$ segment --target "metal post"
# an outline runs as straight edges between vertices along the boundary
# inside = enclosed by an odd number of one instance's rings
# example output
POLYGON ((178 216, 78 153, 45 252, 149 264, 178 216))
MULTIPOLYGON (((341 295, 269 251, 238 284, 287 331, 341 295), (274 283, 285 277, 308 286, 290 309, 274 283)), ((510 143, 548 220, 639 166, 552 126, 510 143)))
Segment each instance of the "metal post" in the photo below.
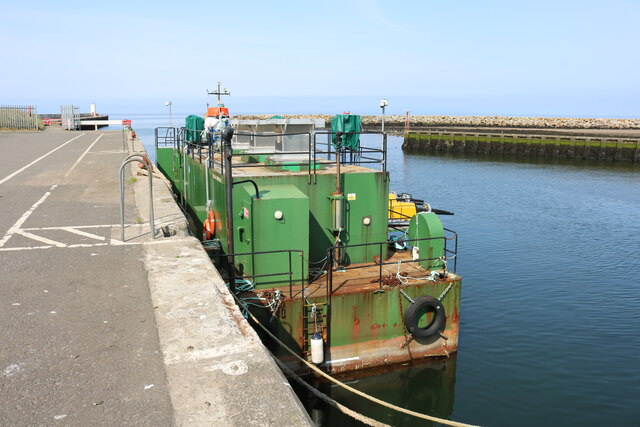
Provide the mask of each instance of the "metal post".
POLYGON ((327 286, 329 294, 333 294, 333 274, 332 276, 334 260, 333 252, 333 248, 330 248, 327 255, 328 259, 328 263, 327 286))
POLYGON ((388 104, 388 103, 387 99, 382 99, 379 104, 382 110, 382 121, 381 126, 383 134, 385 130, 385 108, 388 104))
POLYGON ((207 214, 208 216, 208 212, 211 208, 211 202, 209 194, 210 194, 209 189, 209 171, 210 157, 211 153, 209 151, 209 154, 206 159, 205 162, 205 178, 206 206, 207 214))
POLYGON ((382 289, 382 282, 383 264, 383 259, 382 257, 383 253, 382 244, 379 244, 379 265, 380 263, 379 270, 379 288, 382 289))
POLYGON ((337 139, 336 150, 336 193, 341 193, 341 164, 340 160, 341 154, 341 144, 342 132, 338 132, 336 135, 337 139))
POLYGON ((165 101, 165 106, 168 106, 169 108, 170 127, 173 127, 172 122, 172 103, 171 101, 167 101, 166 103, 165 101))
POLYGON ((221 96, 225 95, 229 96, 230 92, 228 88, 224 88, 224 91, 221 90, 221 82, 217 82, 217 91, 210 91, 206 90, 209 95, 217 95, 218 106, 222 106, 221 101, 221 96))
POLYGON ((232 162, 232 149, 231 142, 233 137, 234 131, 232 127, 228 126, 223 129, 221 135, 224 148, 225 178, 226 194, 226 216, 227 228, 228 250, 228 259, 230 267, 230 280, 229 284, 231 291, 235 293, 235 279, 234 250, 233 217, 233 198, 232 193, 233 189, 232 162))
POLYGON ((183 207, 187 208, 186 207, 187 201, 186 191, 187 193, 187 175, 186 171, 187 165, 187 150, 188 148, 187 144, 183 144, 182 154, 183 162, 182 160, 183 174, 183 193, 182 191, 183 207))
MULTIPOLYGON (((383 166, 383 172, 387 172, 387 136, 384 132, 383 135, 383 163, 382 168, 383 166)), ((387 177, 386 173, 384 178, 386 182, 387 177)))

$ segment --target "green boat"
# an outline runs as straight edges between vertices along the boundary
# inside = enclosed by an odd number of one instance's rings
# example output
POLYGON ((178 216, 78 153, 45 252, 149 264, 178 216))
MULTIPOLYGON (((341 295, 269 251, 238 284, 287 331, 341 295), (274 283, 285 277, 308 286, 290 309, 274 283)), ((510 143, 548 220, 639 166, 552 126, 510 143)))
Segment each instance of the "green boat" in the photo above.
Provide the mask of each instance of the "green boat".
MULTIPOLYGON (((443 227, 437 213, 421 200, 389 192, 389 174, 387 170, 387 134, 362 131, 360 116, 348 114, 334 116, 330 129, 324 129, 324 123, 303 119, 234 120, 227 117, 188 117, 184 128, 156 128, 156 164, 172 184, 173 190, 202 233, 203 243, 245 313, 250 313, 288 348, 327 372, 352 371, 431 357, 448 357, 458 350, 461 277, 456 274, 457 233, 443 227)), ((263 341, 283 362, 300 373, 306 366, 268 336, 263 341)))

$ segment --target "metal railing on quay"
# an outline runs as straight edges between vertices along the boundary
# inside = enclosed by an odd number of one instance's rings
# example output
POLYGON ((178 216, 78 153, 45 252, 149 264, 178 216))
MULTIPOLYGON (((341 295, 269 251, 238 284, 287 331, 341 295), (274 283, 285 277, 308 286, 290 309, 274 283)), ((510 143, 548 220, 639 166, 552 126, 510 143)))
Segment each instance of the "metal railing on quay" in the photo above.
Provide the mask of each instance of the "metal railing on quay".
POLYGON ((119 169, 120 206, 121 241, 125 243, 125 206, 124 169, 127 164, 134 162, 140 162, 144 164, 148 172, 149 210, 149 221, 151 238, 156 239, 153 199, 153 166, 147 156, 142 154, 135 153, 128 156, 123 160, 119 169))

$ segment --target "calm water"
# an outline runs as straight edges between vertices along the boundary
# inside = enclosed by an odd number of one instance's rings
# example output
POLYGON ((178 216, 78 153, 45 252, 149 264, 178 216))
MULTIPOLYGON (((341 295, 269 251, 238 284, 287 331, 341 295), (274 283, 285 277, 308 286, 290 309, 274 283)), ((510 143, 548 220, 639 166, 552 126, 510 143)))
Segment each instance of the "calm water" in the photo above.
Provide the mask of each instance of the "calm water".
MULTIPOLYGON (((350 385, 404 407, 450 419, 489 426, 640 425, 640 167, 628 164, 572 162, 539 162, 498 158, 442 157, 402 154, 400 138, 389 138, 391 189, 425 199, 435 207, 455 212, 455 216, 442 218, 445 225, 460 234, 458 272, 463 275, 460 348, 456 359, 440 361, 350 381, 350 385)), ((318 386, 344 405, 392 425, 420 425, 419 421, 377 407, 325 383, 318 386)), ((327 425, 351 425, 351 420, 309 399, 312 415, 327 425)), ((149 148, 153 145, 152 128, 165 124, 159 117, 140 117, 132 124, 149 148)))
MULTIPOLYGON (((627 164, 571 162, 529 162, 496 158, 443 157, 402 154, 400 137, 390 143, 391 190, 410 192, 437 207, 453 211, 457 215, 442 218, 445 225, 460 234, 459 272, 463 275, 460 348, 456 360, 433 363, 360 380, 351 385, 407 408, 465 422, 494 426, 587 425, 640 425, 640 167, 627 164)), ((333 387, 324 386, 334 398, 381 421, 396 425, 418 425, 417 420, 380 410, 333 387)), ((351 421, 335 413, 324 413, 326 423, 348 425, 351 421)))

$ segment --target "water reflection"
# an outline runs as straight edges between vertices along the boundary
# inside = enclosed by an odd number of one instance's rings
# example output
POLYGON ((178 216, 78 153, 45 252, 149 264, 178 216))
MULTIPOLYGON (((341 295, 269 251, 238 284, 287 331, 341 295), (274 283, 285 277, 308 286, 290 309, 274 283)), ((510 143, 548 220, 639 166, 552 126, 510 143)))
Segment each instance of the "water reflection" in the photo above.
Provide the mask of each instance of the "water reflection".
MULTIPOLYGON (((412 153, 395 153, 403 156, 431 158, 439 159, 460 160, 476 162, 503 163, 509 164, 561 166, 580 170, 591 169, 595 169, 636 172, 640 171, 640 163, 636 163, 627 161, 602 160, 574 158, 575 159, 559 158, 548 158, 533 156, 520 156, 508 154, 483 154, 461 153, 412 153)), ((401 145, 400 141, 393 139, 394 145, 401 145)))
MULTIPOLYGON (((438 360, 427 360, 413 364, 367 372, 362 376, 353 375, 337 377, 342 381, 355 388, 390 403, 415 411, 441 418, 449 419, 453 413, 456 375, 456 357, 438 360)), ((310 383, 322 392, 338 402, 359 413, 364 414, 381 422, 396 426, 430 426, 435 424, 379 406, 334 384, 318 380, 310 383)), ((359 422, 324 403, 307 391, 295 388, 317 426, 361 426, 359 422)))

